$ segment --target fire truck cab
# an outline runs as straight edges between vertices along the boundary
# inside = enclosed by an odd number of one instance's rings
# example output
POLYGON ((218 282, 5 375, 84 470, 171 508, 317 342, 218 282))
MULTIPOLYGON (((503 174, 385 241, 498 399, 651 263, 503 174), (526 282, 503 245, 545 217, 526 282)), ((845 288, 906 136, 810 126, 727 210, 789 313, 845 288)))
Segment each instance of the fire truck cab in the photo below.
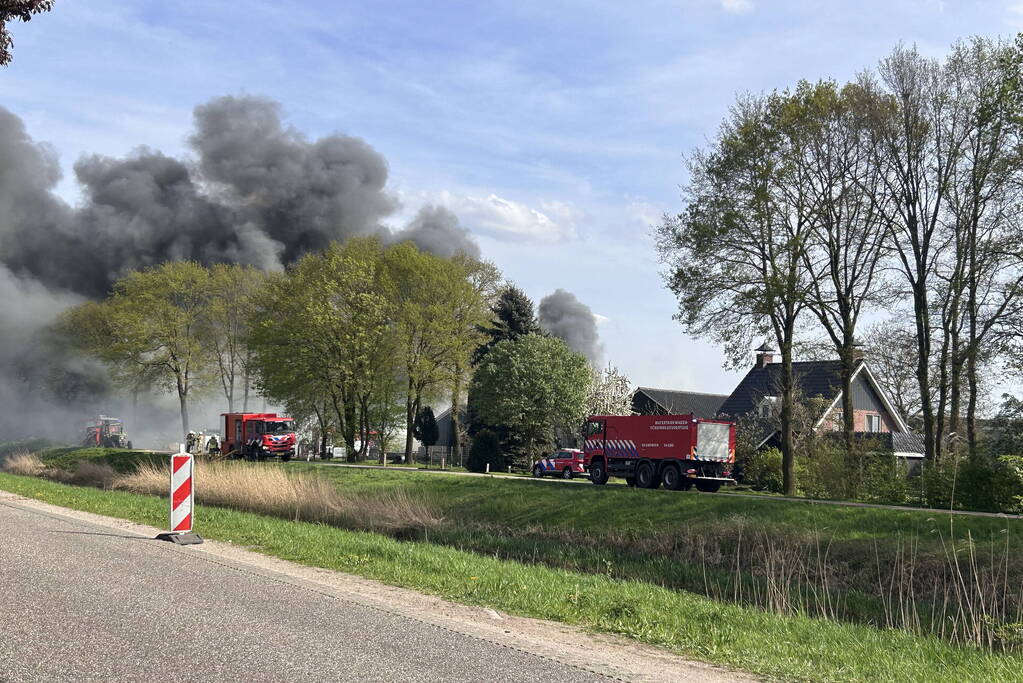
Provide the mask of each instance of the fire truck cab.
POLYGON ((297 439, 294 420, 290 417, 280 416, 274 413, 227 413, 222 415, 224 422, 223 440, 220 452, 229 457, 243 457, 250 460, 264 460, 271 457, 279 457, 284 463, 296 455, 297 439))
POLYGON ((590 416, 584 425, 585 463, 592 482, 598 485, 604 485, 610 476, 624 477, 628 485, 644 488, 658 488, 662 483, 670 490, 685 490, 695 485, 699 491, 716 492, 723 483, 734 483, 731 473, 735 458, 735 424, 727 421, 701 419, 691 415, 674 415, 590 416))

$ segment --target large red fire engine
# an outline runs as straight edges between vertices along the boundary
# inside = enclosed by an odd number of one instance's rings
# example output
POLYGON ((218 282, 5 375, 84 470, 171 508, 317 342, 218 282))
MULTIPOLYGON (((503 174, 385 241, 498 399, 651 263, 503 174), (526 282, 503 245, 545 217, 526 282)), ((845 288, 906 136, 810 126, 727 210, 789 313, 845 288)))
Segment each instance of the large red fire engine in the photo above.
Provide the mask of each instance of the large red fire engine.
POLYGON ((280 416, 274 413, 227 413, 222 415, 224 422, 223 442, 220 451, 229 457, 242 457, 252 460, 262 460, 276 456, 286 462, 296 455, 297 441, 294 421, 291 417, 280 416))
POLYGON ((584 426, 585 463, 594 484, 604 485, 610 476, 624 477, 629 485, 655 489, 662 483, 670 490, 686 490, 694 484, 699 491, 714 492, 725 482, 735 483, 730 476, 735 457, 735 424, 727 421, 698 419, 693 415, 636 415, 632 416, 590 416, 584 426))

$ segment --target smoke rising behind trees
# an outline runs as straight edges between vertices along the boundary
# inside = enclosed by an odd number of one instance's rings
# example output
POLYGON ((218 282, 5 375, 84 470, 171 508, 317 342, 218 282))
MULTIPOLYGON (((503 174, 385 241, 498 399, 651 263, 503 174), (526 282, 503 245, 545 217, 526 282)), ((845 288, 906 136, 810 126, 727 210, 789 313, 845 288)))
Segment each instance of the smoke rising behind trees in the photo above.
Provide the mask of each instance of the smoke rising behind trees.
MULTIPOLYGON (((115 281, 132 271, 171 261, 190 260, 204 264, 239 263, 269 271, 282 269, 304 255, 356 236, 376 235, 387 242, 411 240, 418 248, 447 258, 460 251, 479 259, 481 251, 470 231, 446 208, 426 205, 403 228, 393 231, 382 222, 401 208, 397 198, 388 189, 388 161, 365 140, 337 133, 313 140, 283 121, 280 104, 265 97, 224 95, 195 107, 190 158, 176 158, 143 146, 122 158, 86 154, 74 164, 74 176, 81 190, 81 202, 73 207, 55 193, 63 174, 54 147, 32 139, 18 115, 0 107, 0 318, 0 401, 6 407, 0 428, 24 428, 29 422, 13 407, 26 404, 25 392, 58 366, 76 376, 75 386, 103 386, 100 366, 67 361, 63 352, 35 342, 59 312, 83 300, 105 297, 115 281)), ((33 433, 52 421, 42 419, 26 428, 33 433)))
POLYGON ((540 326, 550 334, 565 341, 569 347, 583 354, 594 367, 600 365, 603 349, 599 337, 596 318, 590 308, 584 304, 572 293, 560 288, 540 301, 538 312, 540 326))

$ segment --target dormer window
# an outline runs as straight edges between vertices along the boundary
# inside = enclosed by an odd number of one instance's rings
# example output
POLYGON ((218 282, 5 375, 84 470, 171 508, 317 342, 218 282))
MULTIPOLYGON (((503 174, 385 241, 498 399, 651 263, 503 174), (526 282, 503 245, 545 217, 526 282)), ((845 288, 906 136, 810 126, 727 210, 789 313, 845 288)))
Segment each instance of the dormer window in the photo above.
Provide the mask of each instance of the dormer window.
POLYGON ((772 418, 776 413, 776 407, 778 400, 778 396, 765 396, 760 402, 757 408, 757 413, 760 418, 772 418))

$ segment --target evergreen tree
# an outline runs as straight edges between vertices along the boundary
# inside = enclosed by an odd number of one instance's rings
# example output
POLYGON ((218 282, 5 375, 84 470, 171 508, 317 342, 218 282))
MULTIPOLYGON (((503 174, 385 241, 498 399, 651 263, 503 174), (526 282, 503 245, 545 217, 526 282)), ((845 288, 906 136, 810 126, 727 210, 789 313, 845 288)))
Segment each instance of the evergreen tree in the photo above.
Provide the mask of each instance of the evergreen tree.
POLYGON ((525 293, 515 286, 508 286, 500 295, 492 310, 494 317, 489 326, 480 327, 479 331, 486 336, 486 341, 475 350, 472 363, 477 366, 494 345, 501 341, 517 339, 522 336, 530 334, 544 334, 539 325, 535 313, 533 303, 525 293))
POLYGON ((426 447, 430 447, 436 444, 439 438, 439 432, 433 410, 430 406, 426 406, 419 411, 413 423, 413 435, 418 440, 426 447))

